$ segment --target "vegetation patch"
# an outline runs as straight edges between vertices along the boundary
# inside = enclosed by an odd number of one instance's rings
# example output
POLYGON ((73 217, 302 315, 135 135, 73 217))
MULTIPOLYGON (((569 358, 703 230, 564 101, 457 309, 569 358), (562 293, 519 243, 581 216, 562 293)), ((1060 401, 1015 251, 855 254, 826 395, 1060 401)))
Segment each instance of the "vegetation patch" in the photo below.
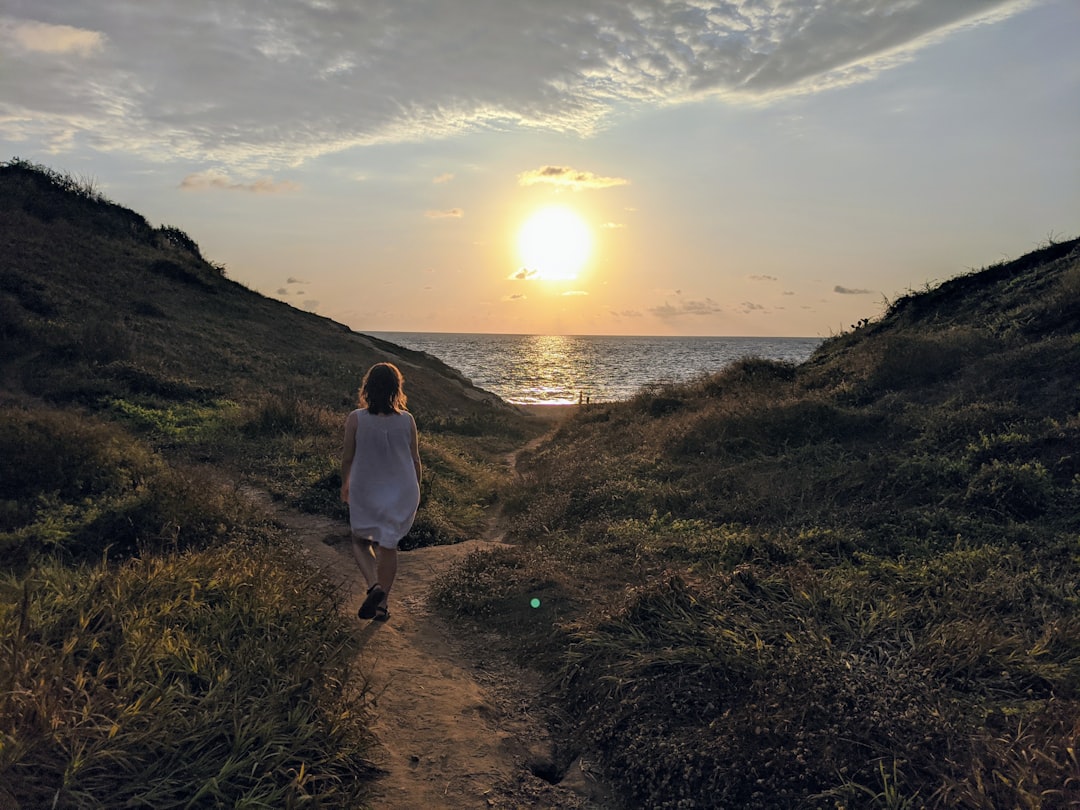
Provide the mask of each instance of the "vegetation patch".
POLYGON ((296 566, 297 552, 286 544, 228 543, 214 550, 136 560, 117 566, 44 564, 20 581, 7 576, 0 585, 0 724, 0 804, 17 807, 357 806, 374 771, 364 755, 369 742, 361 726, 364 716, 360 696, 346 692, 347 665, 354 650, 347 622, 340 618, 337 601, 320 576, 296 566))

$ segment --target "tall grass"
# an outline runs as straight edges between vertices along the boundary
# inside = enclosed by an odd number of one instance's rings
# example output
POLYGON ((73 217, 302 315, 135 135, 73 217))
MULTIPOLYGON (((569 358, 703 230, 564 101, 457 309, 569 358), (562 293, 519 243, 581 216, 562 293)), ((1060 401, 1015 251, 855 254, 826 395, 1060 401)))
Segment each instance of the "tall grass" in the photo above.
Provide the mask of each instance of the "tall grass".
POLYGON ((297 551, 285 544, 230 543, 214 550, 134 560, 117 567, 42 565, 21 581, 5 576, 0 585, 0 799, 9 807, 334 807, 357 807, 373 770, 364 758, 363 704, 345 689, 347 665, 354 650, 347 622, 339 617, 337 600, 320 577, 296 565, 297 551))

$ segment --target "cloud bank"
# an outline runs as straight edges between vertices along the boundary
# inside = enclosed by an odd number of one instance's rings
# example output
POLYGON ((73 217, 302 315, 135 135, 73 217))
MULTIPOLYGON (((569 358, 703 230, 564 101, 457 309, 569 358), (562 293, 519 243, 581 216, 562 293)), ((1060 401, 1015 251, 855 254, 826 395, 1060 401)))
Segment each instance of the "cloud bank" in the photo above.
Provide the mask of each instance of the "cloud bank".
POLYGON ((485 127, 536 128, 590 135, 618 109, 673 104, 707 97, 758 102, 786 94, 813 92, 869 79, 960 27, 1003 19, 1034 0, 642 0, 555 0, 527 3, 522 0, 230 0, 142 0, 135 6, 128 0, 7 0, 0 15, 0 48, 6 64, 0 74, 0 136, 12 141, 38 139, 58 151, 81 147, 135 153, 148 160, 210 163, 246 173, 266 172, 355 146, 427 140, 485 127))
POLYGON ((463 209, 454 207, 456 208, 441 210, 429 210, 425 212, 425 217, 433 219, 459 219, 465 216, 463 209))
POLYGON ((275 181, 270 178, 263 178, 248 182, 235 181, 224 175, 209 172, 188 175, 180 182, 180 189, 187 191, 222 190, 227 191, 241 191, 260 194, 290 192, 300 189, 298 184, 291 181, 275 181))
POLYGON ((518 175, 518 181, 520 185, 525 186, 540 184, 548 184, 577 191, 581 190, 606 188, 615 186, 626 185, 629 181, 623 178, 598 176, 589 171, 577 170, 568 167, 548 166, 524 172, 518 175))
POLYGON ((667 302, 649 309, 649 313, 661 319, 673 319, 688 316, 704 316, 722 312, 723 308, 719 303, 708 297, 700 300, 692 300, 680 301, 676 306, 667 302))

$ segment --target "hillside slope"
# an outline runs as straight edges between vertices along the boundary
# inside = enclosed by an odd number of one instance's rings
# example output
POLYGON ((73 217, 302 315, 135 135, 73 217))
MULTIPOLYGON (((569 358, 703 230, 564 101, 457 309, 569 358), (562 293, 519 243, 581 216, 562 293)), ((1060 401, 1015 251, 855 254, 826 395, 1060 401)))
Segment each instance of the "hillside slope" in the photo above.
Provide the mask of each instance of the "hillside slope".
POLYGON ((386 359, 401 366, 421 420, 429 414, 463 417, 513 410, 492 394, 478 389, 436 358, 357 333, 340 324, 262 296, 227 278, 221 268, 203 259, 195 241, 174 227, 152 228, 141 215, 109 201, 65 175, 18 161, 0 166, 0 389, 11 395, 22 392, 54 402, 91 403, 107 396, 134 394, 167 398, 226 397, 241 400, 270 392, 340 408, 351 402, 363 371, 373 362, 386 359))
POLYGON ((657 385, 624 403, 585 407, 548 440, 519 459, 520 482, 504 498, 513 548, 470 559, 443 584, 442 608, 460 621, 476 620, 485 635, 498 628, 506 648, 556 673, 552 697, 566 712, 564 763, 579 755, 598 764, 628 807, 669 808, 1028 808, 1047 810, 1080 807, 1080 543, 1080 241, 1072 240, 899 299, 882 318, 830 339, 799 367, 753 358, 684 385, 657 385))

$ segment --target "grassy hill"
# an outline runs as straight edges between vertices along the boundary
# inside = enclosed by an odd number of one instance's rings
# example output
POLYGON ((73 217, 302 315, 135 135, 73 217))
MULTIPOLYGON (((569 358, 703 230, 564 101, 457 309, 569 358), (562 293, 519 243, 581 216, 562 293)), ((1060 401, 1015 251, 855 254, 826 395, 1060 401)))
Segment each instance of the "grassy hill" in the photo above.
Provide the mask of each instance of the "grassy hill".
POLYGON ((254 507, 244 488, 252 485, 300 507, 343 519, 338 459, 343 425, 365 369, 385 359, 401 367, 420 432, 425 474, 420 514, 405 546, 454 542, 478 532, 503 470, 504 453, 541 429, 495 396, 476 388, 440 361, 265 298, 228 279, 181 229, 151 224, 67 175, 17 160, 0 166, 0 685, 0 808, 144 806, 360 807, 373 770, 367 761, 366 696, 345 688, 356 642, 353 624, 339 612, 339 595, 303 567, 293 541, 254 507))
POLYGON ((690 383, 644 390, 629 402, 586 407, 519 463, 522 479, 505 497, 515 548, 472 557, 440 586, 446 613, 500 632, 504 649, 554 671, 551 698, 565 711, 563 766, 579 755, 597 764, 630 808, 1063 808, 1080 806, 1080 299, 1080 242, 1071 240, 898 299, 882 318, 827 341, 800 366, 751 359, 690 383))
POLYGON ((268 394, 298 398, 333 407, 348 407, 364 370, 373 362, 388 359, 401 366, 415 399, 418 419, 450 416, 468 418, 511 411, 495 396, 477 389, 438 359, 351 331, 345 326, 260 295, 227 278, 221 267, 203 259, 196 243, 179 229, 167 226, 153 228, 140 215, 108 201, 80 182, 45 168, 15 161, 0 167, 0 336, 3 340, 3 379, 9 395, 15 389, 55 402, 99 403, 102 397, 136 395, 173 399, 226 397, 243 400, 268 394))

